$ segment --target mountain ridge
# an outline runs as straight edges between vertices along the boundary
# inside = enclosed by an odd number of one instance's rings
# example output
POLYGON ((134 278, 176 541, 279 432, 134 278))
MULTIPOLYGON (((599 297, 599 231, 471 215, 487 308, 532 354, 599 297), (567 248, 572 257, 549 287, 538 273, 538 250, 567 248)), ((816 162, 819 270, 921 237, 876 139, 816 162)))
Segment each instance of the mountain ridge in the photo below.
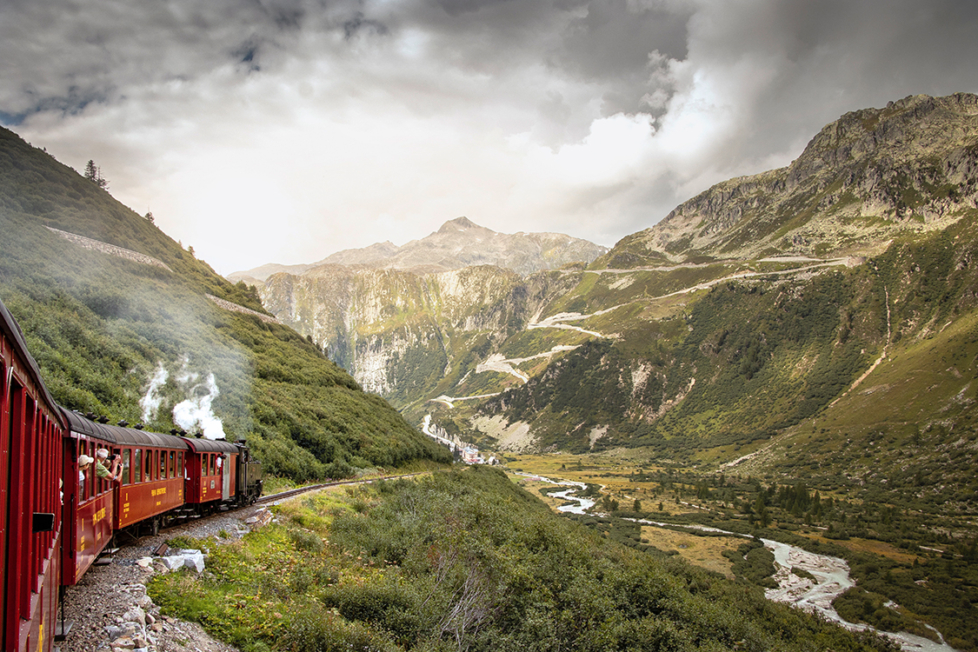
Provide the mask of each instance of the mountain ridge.
POLYGON ((824 127, 788 167, 721 182, 678 206, 655 226, 625 237, 594 266, 630 268, 642 265, 674 263, 700 259, 749 258, 778 255, 839 256, 880 252, 878 245, 898 233, 922 232, 942 228, 959 218, 961 207, 974 207, 978 201, 978 187, 973 180, 978 158, 978 95, 963 93, 941 98, 920 95, 889 103, 886 108, 853 111, 824 127))
MULTIPOLYGON (((657 455, 689 461, 705 448, 722 463, 736 459, 741 449, 811 419, 868 371, 881 374, 894 344, 884 325, 890 312, 910 321, 894 323, 901 337, 926 337, 936 312, 911 292, 885 252, 906 242, 924 241, 960 227, 961 245, 939 255, 967 266, 971 224, 978 214, 978 96, 959 94, 943 98, 911 96, 882 108, 851 112, 820 130, 795 162, 781 169, 722 182, 677 207, 664 222, 627 237, 594 263, 501 280, 483 268, 468 268, 469 278, 502 283, 493 295, 453 295, 450 312, 438 303, 438 274, 404 276, 365 268, 346 272, 341 282, 335 268, 321 267, 314 281, 283 275, 257 287, 268 309, 328 350, 366 386, 389 397, 412 420, 430 414, 440 427, 491 447, 517 441, 520 449, 587 451, 619 446, 648 446, 657 455)), ((941 265, 932 272, 945 280, 954 270, 941 265)), ((914 268, 931 269, 932 261, 918 259, 914 268)), ((474 228, 464 222, 445 229, 474 228)), ((963 297, 958 310, 971 310, 963 297)))
POLYGON ((227 275, 229 280, 246 282, 265 281, 274 273, 302 274, 316 267, 333 264, 405 270, 420 274, 447 271, 475 265, 495 265, 525 275, 578 262, 588 263, 607 252, 607 248, 587 241, 556 232, 503 234, 481 226, 463 216, 445 222, 439 229, 420 239, 413 240, 399 247, 388 241, 357 249, 349 249, 337 252, 315 263, 296 265, 269 264, 227 275))

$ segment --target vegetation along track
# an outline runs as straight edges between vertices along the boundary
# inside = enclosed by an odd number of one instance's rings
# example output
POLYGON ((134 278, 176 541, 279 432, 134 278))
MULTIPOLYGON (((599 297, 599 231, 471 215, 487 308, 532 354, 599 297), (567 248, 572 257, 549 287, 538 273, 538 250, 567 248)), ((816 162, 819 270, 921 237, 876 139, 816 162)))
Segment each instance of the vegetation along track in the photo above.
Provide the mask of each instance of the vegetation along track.
POLYGON ((281 500, 302 494, 308 492, 330 487, 343 485, 368 484, 377 481, 392 479, 397 479, 413 477, 422 473, 410 473, 412 474, 381 476, 376 478, 366 479, 344 480, 305 486, 281 492, 267 496, 260 497, 254 504, 258 505, 271 504, 281 500))

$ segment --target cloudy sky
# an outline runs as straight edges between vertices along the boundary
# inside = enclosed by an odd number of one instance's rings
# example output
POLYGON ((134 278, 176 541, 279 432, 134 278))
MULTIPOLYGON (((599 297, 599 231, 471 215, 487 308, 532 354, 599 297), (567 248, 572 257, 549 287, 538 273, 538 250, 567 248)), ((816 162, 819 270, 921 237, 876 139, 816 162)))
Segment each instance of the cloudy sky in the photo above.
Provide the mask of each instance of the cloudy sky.
POLYGON ((338 250, 391 239, 396 245, 427 235, 447 220, 463 215, 498 232, 558 231, 612 246, 620 237, 653 225, 679 203, 720 180, 788 164, 820 128, 844 113, 920 93, 978 92, 978 2, 941 0, 147 0, 1 0, 0 5, 0 123, 80 171, 94 158, 115 197, 142 214, 151 210, 161 228, 224 274, 269 262, 310 263, 338 250))

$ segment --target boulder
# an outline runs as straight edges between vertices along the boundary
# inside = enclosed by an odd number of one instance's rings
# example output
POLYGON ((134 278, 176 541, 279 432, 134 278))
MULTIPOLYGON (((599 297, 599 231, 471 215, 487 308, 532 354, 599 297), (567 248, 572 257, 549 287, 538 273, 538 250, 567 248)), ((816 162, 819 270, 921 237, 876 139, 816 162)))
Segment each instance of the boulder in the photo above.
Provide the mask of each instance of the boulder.
POLYGON ((192 569, 199 574, 204 571, 204 556, 200 550, 177 550, 169 552, 161 561, 168 570, 175 570, 186 567, 192 569))

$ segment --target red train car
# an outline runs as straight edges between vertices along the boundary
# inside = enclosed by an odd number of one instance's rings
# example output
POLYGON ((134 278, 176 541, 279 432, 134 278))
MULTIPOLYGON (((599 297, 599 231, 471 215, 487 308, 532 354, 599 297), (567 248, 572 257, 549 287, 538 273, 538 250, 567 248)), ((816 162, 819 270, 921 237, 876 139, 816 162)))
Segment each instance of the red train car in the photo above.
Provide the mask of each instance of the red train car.
POLYGON ((200 511, 212 510, 222 503, 236 501, 238 492, 237 472, 240 452, 239 447, 225 441, 199 438, 184 438, 192 453, 188 456, 187 473, 188 480, 186 501, 188 505, 197 505, 200 511))
POLYGON ((262 492, 261 466, 243 443, 176 437, 96 422, 58 406, 44 385, 37 364, 29 354, 22 331, 0 301, 0 571, 0 652, 53 652, 61 587, 75 585, 119 530, 149 523, 155 533, 162 518, 188 505, 203 513, 224 504, 253 502, 262 492), (119 478, 98 478, 94 466, 80 469, 79 458, 83 455, 94 458, 102 447, 119 458, 119 478))
POLYGON ((60 411, 42 382, 36 363, 28 353, 22 332, 4 305, 0 301, 0 566, 3 572, 0 581, 0 612, 3 616, 0 647, 5 652, 49 652, 53 647, 58 604, 62 515, 60 486, 63 459, 62 440, 65 425, 60 411))
POLYGON ((161 516, 184 504, 184 468, 188 446, 181 438, 95 422, 76 412, 62 410, 69 427, 65 443, 65 476, 71 488, 66 494, 67 527, 63 549, 63 584, 69 586, 76 583, 108 544, 114 532, 138 523, 148 522, 155 533, 159 527, 161 516), (98 448, 104 448, 121 459, 121 476, 120 480, 99 479, 91 468, 87 475, 79 472, 78 459, 82 454, 95 458, 98 448))

